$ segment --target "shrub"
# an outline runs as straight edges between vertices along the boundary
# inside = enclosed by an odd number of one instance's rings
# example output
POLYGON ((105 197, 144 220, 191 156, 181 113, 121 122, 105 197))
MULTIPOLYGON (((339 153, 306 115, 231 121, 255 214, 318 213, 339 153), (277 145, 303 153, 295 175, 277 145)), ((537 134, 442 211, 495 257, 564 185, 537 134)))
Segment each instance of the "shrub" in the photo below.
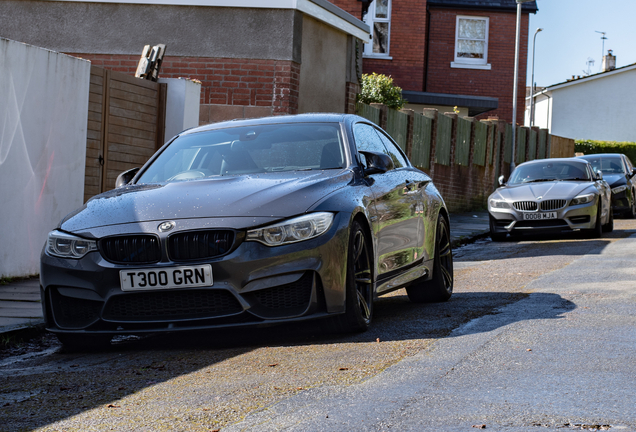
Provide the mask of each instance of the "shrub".
POLYGON ((394 109, 399 110, 408 102, 402 98, 402 89, 394 84, 392 77, 380 74, 373 73, 371 74, 363 74, 361 78, 361 93, 357 95, 357 101, 367 104, 374 103, 380 103, 384 104, 388 107, 394 109))
POLYGON ((611 153, 620 153, 624 154, 634 163, 636 160, 636 142, 624 142, 606 141, 584 140, 575 140, 575 152, 580 152, 586 154, 611 153))

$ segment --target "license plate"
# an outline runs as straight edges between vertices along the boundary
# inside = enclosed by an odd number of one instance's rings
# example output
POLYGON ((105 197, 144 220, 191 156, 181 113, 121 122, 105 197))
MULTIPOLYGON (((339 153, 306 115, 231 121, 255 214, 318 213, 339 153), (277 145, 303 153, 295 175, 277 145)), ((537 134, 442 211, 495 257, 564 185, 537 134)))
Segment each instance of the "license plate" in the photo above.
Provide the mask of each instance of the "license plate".
POLYGON ((553 219, 557 219, 557 213, 555 212, 544 212, 542 213, 524 213, 523 216, 523 220, 540 220, 553 219))
POLYGON ((121 270, 120 275, 121 289, 124 291, 132 291, 196 287, 209 286, 213 286, 212 270, 211 265, 170 267, 166 268, 141 269, 121 270))

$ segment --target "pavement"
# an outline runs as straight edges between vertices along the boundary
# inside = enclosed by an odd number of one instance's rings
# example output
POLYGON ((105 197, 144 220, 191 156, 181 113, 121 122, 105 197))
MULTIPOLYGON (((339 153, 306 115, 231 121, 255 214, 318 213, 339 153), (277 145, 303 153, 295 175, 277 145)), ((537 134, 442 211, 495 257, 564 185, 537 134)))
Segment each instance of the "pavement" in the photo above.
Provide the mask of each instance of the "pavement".
MULTIPOLYGON (((29 337, 44 329, 44 323, 40 299, 39 278, 33 278, 16 280, 0 286, 0 343, 4 340, 29 337)), ((453 248, 488 235, 489 229, 488 211, 477 211, 450 215, 451 242, 453 248)))

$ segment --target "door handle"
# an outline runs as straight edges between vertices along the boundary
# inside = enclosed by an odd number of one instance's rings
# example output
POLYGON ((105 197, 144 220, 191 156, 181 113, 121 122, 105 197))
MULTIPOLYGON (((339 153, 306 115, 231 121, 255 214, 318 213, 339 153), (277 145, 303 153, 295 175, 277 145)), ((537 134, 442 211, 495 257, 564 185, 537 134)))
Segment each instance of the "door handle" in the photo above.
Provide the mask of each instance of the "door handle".
POLYGON ((100 154, 98 158, 98 161, 101 166, 104 166, 104 159, 102 155, 100 154))

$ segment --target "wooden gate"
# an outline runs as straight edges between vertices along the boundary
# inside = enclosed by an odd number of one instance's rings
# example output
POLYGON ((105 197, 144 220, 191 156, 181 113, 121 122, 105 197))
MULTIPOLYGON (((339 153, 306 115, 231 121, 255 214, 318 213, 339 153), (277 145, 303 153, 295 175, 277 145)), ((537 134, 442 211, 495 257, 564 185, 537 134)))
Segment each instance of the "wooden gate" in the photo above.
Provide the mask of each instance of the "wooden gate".
POLYGON ((116 178, 123 171, 143 165, 149 158, 164 142, 165 108, 167 85, 140 79, 121 73, 91 66, 90 84, 84 201, 97 194, 114 188, 116 178))

